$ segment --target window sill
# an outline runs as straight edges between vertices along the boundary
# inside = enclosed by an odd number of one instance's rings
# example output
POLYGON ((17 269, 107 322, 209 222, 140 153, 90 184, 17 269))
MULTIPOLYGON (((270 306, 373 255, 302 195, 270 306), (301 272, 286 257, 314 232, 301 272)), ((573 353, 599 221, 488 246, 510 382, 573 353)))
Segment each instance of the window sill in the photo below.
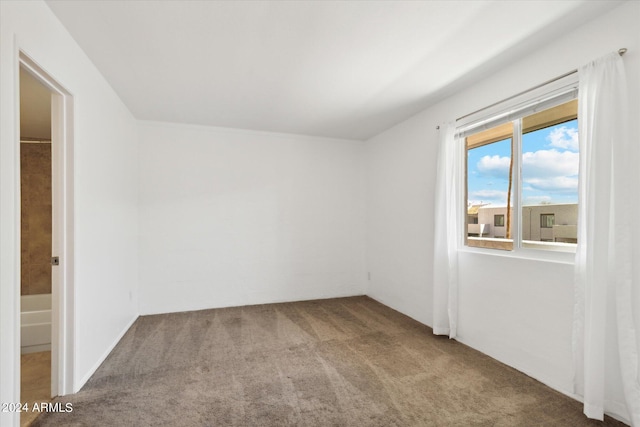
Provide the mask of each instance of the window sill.
MULTIPOLYGON (((576 246, 572 244, 547 242, 525 241, 522 247, 509 250, 489 248, 475 247, 463 245, 459 250, 459 252, 479 254, 509 258, 523 259, 536 261, 557 263, 573 265, 575 261, 575 250, 576 246)), ((503 242, 510 242, 504 239, 498 239, 503 242)))

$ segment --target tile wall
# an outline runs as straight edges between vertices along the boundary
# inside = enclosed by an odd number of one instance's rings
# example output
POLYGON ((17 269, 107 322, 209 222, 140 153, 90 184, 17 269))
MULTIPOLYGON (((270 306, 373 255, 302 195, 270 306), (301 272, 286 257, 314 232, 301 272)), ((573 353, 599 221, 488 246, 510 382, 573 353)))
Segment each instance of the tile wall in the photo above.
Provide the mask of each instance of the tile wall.
POLYGON ((51 266, 50 262, 52 242, 51 226, 52 222, 51 171, 51 143, 21 143, 21 295, 27 295, 51 293, 51 266))

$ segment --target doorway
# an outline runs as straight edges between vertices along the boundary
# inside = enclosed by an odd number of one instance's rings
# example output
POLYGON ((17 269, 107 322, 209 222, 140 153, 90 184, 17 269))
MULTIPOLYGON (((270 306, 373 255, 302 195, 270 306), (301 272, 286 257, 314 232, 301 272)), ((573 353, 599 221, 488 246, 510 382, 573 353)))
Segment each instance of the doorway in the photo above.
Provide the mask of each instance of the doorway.
MULTIPOLYGON (((37 402, 48 402, 52 396, 51 384, 52 300, 52 216, 51 91, 21 66, 19 75, 20 83, 20 186, 21 228, 20 284, 21 388, 20 401, 31 407, 37 402)), ((28 412, 21 413, 21 425, 29 425, 38 413, 28 412)))
MULTIPOLYGON (((19 332, 21 339, 20 388, 21 402, 45 402, 56 396, 73 392, 73 249, 72 133, 73 99, 69 93, 23 52, 19 52, 20 134, 19 150, 20 156, 20 207, 19 226, 21 237, 19 294, 21 303, 19 332)), ((30 415, 39 415, 28 412, 21 414, 21 426, 31 423, 30 415)))

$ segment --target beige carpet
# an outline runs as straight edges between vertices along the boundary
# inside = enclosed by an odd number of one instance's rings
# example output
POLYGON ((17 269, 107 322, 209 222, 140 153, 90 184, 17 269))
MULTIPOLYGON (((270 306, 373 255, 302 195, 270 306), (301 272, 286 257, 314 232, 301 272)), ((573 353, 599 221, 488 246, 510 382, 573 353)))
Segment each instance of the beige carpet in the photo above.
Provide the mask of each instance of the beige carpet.
MULTIPOLYGON (((602 425, 583 417, 581 405, 534 380, 478 352, 447 338, 433 336, 431 329, 366 297, 336 299, 242 307, 140 317, 80 393, 55 400, 73 403, 73 412, 43 414, 34 422, 35 426, 284 426, 569 426, 602 425)), ((604 425, 623 425, 608 417, 604 425)))

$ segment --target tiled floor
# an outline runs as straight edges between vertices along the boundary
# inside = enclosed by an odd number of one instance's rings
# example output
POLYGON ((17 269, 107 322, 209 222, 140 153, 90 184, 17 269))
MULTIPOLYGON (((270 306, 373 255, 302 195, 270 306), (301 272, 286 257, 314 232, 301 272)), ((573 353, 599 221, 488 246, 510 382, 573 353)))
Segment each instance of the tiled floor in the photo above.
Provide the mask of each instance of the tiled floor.
MULTIPOLYGON (((51 351, 25 354, 21 355, 21 404, 28 403, 28 408, 32 408, 34 403, 49 402, 51 399, 50 395, 51 391, 51 351)), ((28 426, 40 413, 29 411, 21 413, 21 426, 28 426)))

